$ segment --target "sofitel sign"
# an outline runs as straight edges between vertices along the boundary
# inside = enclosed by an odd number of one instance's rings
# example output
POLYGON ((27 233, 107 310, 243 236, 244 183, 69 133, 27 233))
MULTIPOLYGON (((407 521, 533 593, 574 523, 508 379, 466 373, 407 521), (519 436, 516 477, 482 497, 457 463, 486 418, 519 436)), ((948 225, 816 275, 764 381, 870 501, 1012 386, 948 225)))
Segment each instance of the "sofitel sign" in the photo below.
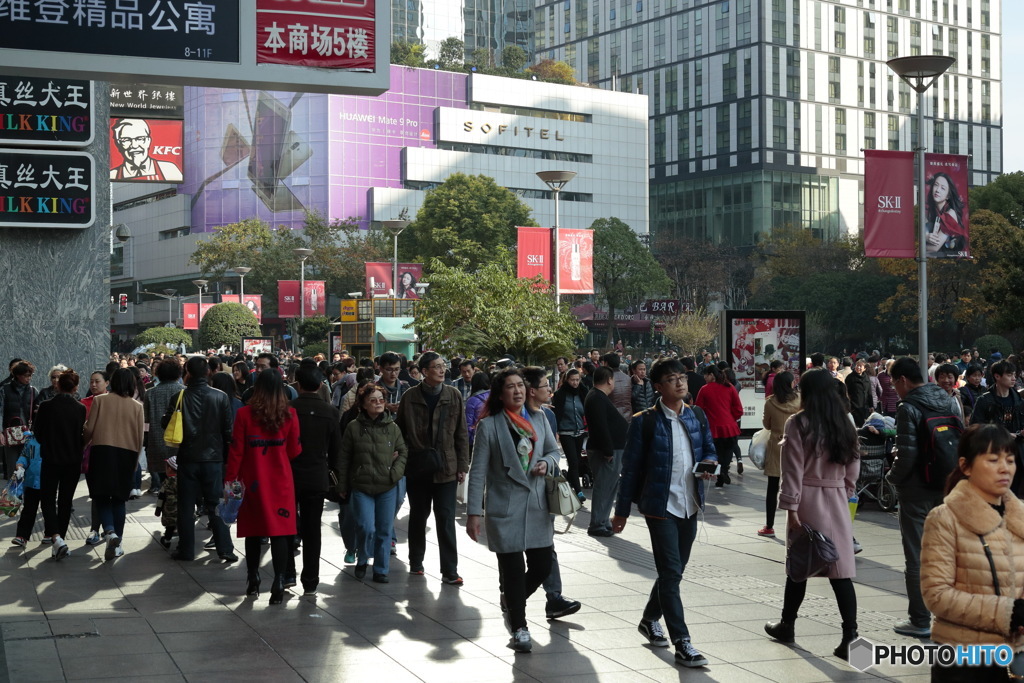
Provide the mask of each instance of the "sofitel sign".
POLYGON ((478 125, 471 121, 464 121, 463 126, 464 132, 473 132, 475 129, 483 133, 488 134, 494 132, 498 135, 502 135, 511 131, 511 136, 519 137, 521 129, 525 138, 536 137, 544 140, 551 139, 561 141, 565 140, 560 131, 542 128, 538 128, 534 126, 512 126, 505 124, 500 124, 494 125, 487 123, 478 125))

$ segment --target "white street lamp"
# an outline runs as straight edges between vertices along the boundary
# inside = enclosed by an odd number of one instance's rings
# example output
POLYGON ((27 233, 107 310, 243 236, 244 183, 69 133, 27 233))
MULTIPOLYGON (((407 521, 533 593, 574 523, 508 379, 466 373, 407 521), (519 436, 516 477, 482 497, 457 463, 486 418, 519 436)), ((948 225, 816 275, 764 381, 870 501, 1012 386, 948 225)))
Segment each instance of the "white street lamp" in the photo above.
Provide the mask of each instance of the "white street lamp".
POLYGON ((234 272, 238 274, 240 279, 240 293, 239 300, 244 306, 244 279, 245 275, 249 273, 253 269, 250 267, 234 267, 234 272))
POLYGON ((556 308, 560 306, 559 279, 558 232, 559 226, 559 195, 566 184, 576 176, 576 172, 570 171, 540 171, 535 174, 552 190, 554 197, 554 226, 552 232, 552 261, 551 265, 552 283, 554 289, 556 308))
POLYGON ((313 250, 308 248, 296 248, 293 251, 296 256, 300 258, 301 267, 299 300, 300 298, 300 321, 304 321, 305 315, 304 281, 305 281, 304 271, 307 258, 313 253, 313 250))
POLYGON ((398 292, 398 259, 397 248, 398 237, 410 223, 410 221, 404 220, 386 220, 381 223, 393 236, 394 245, 393 258, 393 275, 392 286, 393 296, 397 298, 398 292))
POLYGON ((907 84, 917 92, 917 116, 918 144, 915 149, 918 171, 918 189, 920 226, 918 238, 919 288, 919 361, 923 374, 927 377, 928 363, 928 301, 926 236, 928 232, 926 205, 927 197, 925 163, 924 98, 924 94, 955 61, 952 57, 940 55, 920 55, 890 59, 886 65, 907 84))

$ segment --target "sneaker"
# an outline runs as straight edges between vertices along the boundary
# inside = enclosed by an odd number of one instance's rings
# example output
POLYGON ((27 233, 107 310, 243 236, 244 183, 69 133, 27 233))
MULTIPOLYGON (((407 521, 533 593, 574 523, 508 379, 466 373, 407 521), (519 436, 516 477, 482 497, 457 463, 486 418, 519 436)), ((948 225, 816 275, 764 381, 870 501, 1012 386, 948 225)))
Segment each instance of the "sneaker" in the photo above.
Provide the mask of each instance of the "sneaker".
POLYGON ((392 540, 391 544, 390 555, 393 556, 397 556, 397 551, 396 542, 392 540))
POLYGON ((441 581, 445 584, 460 587, 464 585, 464 581, 461 576, 456 575, 443 576, 441 581))
POLYGON ((597 528, 588 529, 588 536, 595 537, 610 537, 614 536, 614 532, 610 529, 599 527, 595 527, 597 528))
POLYGON ((226 553, 219 553, 218 555, 219 559, 226 563, 230 564, 238 561, 238 557, 233 551, 226 553))
POLYGON ((215 539, 211 537, 204 545, 203 548, 205 550, 216 550, 216 544, 215 539))
POLYGON ((69 551, 67 544, 63 539, 58 537, 55 541, 51 541, 53 546, 52 549, 52 557, 57 561, 59 561, 68 555, 69 551))
POLYGON ((16 546, 22 547, 26 546, 27 540, 22 537, 18 536, 12 539, 11 543, 16 546))
POLYGON ((578 601, 570 600, 562 596, 558 596, 547 601, 545 610, 547 619, 551 620, 560 618, 574 614, 581 609, 581 603, 578 601))
POLYGON ((356 565, 354 572, 354 576, 358 579, 362 580, 364 578, 367 571, 367 567, 366 563, 361 565, 356 565))
POLYGON ((87 545, 94 546, 99 545, 103 540, 97 530, 93 530, 90 534, 85 541, 87 545))
POLYGON ((519 628, 513 632, 508 645, 509 648, 517 652, 522 652, 527 653, 532 651, 532 640, 529 632, 527 628, 519 628))
POLYGON ((421 576, 425 573, 423 565, 415 565, 410 568, 409 573, 412 575, 421 576))
POLYGON ((581 491, 580 491, 576 494, 581 506, 586 502, 587 498, 583 492, 581 491))
POLYGON ((54 543, 54 540, 52 536, 46 536, 41 540, 41 544, 46 545, 50 545, 54 543))
POLYGON ((166 531, 159 539, 160 544, 166 549, 170 548, 172 544, 173 536, 166 531))
POLYGON ((139 489, 132 489, 130 493, 130 497, 129 498, 130 500, 134 500, 142 496, 142 491, 139 489))
POLYGON ((373 576, 372 581, 378 583, 385 584, 389 583, 389 578, 387 574, 380 573, 374 572, 373 576))
POLYGON ((689 668, 693 668, 707 666, 708 661, 692 644, 688 638, 676 643, 675 662, 680 665, 689 668))
POLYGON ((104 555, 104 559, 108 561, 120 556, 123 555, 123 550, 120 545, 121 539, 115 532, 110 532, 105 535, 106 547, 104 555))
POLYGON ((898 634, 923 639, 930 638, 931 632, 930 625, 922 626, 917 626, 909 619, 898 623, 893 626, 894 632, 898 634))
POLYGON ((736 464, 737 468, 737 473, 741 475, 744 473, 744 468, 743 464, 741 460, 737 460, 736 464))
POLYGON ((757 531, 757 535, 763 537, 775 538, 776 536, 773 528, 766 526, 757 531))
POLYGON ((857 538, 853 538, 853 544, 854 554, 859 554, 863 549, 861 545, 856 539, 857 538))
POLYGON ((652 646, 657 647, 666 648, 670 646, 670 642, 665 636, 659 621, 651 621, 641 620, 638 626, 638 630, 648 641, 652 646))
POLYGON ((354 564, 356 561, 356 555, 355 551, 347 551, 344 556, 344 564, 354 564))

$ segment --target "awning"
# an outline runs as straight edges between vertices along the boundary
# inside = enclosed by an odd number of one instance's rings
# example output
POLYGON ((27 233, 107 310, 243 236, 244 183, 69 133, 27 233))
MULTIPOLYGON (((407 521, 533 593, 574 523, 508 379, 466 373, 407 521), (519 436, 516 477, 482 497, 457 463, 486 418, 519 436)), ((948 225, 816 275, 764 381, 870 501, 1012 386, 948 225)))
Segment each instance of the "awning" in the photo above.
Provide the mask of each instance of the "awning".
POLYGON ((414 329, 406 326, 412 324, 414 318, 410 317, 377 317, 375 322, 377 341, 387 343, 414 343, 419 341, 414 329))

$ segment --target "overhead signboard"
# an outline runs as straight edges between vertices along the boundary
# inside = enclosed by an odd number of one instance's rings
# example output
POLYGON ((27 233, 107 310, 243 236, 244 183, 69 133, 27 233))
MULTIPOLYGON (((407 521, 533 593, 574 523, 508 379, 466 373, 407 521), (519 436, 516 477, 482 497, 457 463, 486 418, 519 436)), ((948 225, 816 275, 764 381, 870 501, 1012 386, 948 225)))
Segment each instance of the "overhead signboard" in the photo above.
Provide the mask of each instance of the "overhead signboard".
POLYGON ((119 82, 109 84, 108 91, 111 117, 137 117, 151 119, 184 119, 184 86, 173 85, 119 82))
POLYGON ((50 146, 73 147, 84 147, 91 143, 93 138, 93 114, 94 94, 92 82, 86 81, 39 77, 0 75, 0 146, 20 146, 45 147, 50 146))
POLYGON ((92 155, 84 152, 63 152, 35 150, 0 149, 0 227, 51 228, 87 228, 95 222, 95 161, 92 155))
POLYGON ((124 117, 111 120, 110 135, 110 179, 122 182, 144 182, 181 183, 183 179, 183 121, 124 117))
POLYGON ((32 75, 138 82, 155 81, 185 85, 369 95, 377 95, 389 89, 390 5, 386 0, 226 0, 118 0, 114 2, 0 2, 0 62, 10 71, 32 75))

